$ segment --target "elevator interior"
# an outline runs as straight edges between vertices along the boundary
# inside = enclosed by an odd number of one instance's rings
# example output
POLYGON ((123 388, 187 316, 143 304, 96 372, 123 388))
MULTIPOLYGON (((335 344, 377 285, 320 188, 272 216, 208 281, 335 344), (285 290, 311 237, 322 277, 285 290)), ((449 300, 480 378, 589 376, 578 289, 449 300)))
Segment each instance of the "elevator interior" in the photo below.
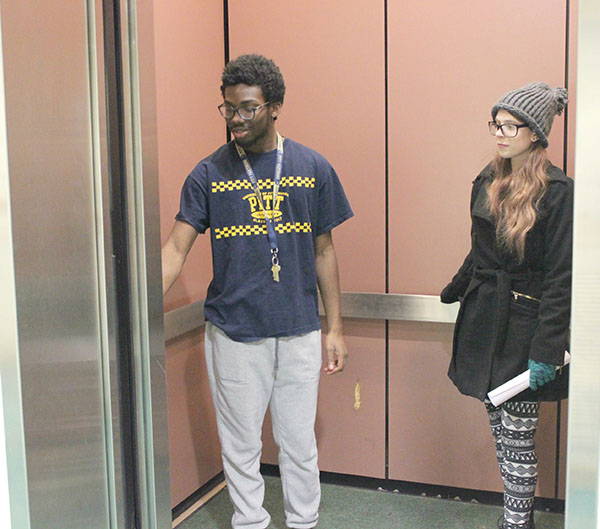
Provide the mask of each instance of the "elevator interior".
MULTIPOLYGON (((343 11, 332 2, 182 2, 180 11, 162 2, 23 2, 1 1, 4 121, 2 200, 2 299, 10 300, 3 320, 2 387, 12 528, 90 527, 168 527, 171 508, 220 472, 218 444, 202 368, 200 330, 172 334, 164 353, 158 246, 177 209, 177 196, 182 180, 197 161, 224 141, 226 132, 215 108, 219 101, 218 82, 226 48, 230 56, 257 50, 279 61, 289 86, 280 130, 326 154, 341 175, 358 218, 336 237, 344 291, 372 294, 388 305, 395 295, 423 295, 427 314, 433 314, 433 296, 464 255, 468 241, 467 197, 471 179, 485 162, 489 150, 479 126, 498 94, 532 76, 570 87, 577 113, 578 139, 574 139, 575 112, 554 127, 551 156, 577 177, 582 215, 579 230, 581 291, 575 283, 574 350, 591 363, 573 370, 581 376, 567 408, 546 410, 541 496, 567 498, 567 523, 578 528, 593 527, 580 503, 596 490, 598 425, 591 417, 590 396, 598 397, 588 377, 597 366, 585 354, 594 349, 590 331, 598 311, 588 294, 595 291, 594 244, 587 238, 598 230, 589 203, 597 194, 585 131, 592 137, 597 104, 590 96, 598 75, 587 50, 598 50, 598 8, 590 2, 466 3, 461 10, 440 1, 432 11, 418 4, 347 2, 343 11), (131 387, 125 389, 118 380, 127 366, 119 363, 123 331, 129 338, 131 387), (509 48, 490 47, 491 20, 501 27, 509 48), (565 476, 567 418, 569 426, 571 490, 565 476), (575 435, 582 424, 597 426, 593 434, 575 435), (523 49, 536 49, 529 60, 519 61, 523 49), (119 406, 128 390, 133 408, 119 406), (470 29, 448 33, 447 27, 470 29)), ((453 393, 445 380, 452 315, 395 318, 389 307, 366 313, 359 295, 359 316, 345 320, 352 361, 344 376, 323 385, 317 431, 324 471, 498 491, 485 421, 475 419, 481 410, 453 393), (450 429, 456 450, 436 459, 435 440, 442 426, 450 429), (466 444, 479 455, 477 472, 460 473, 466 444), (455 427, 468 421, 482 423, 472 436, 455 427), (349 449, 342 458, 336 456, 340 438, 349 449), (356 387, 362 404, 354 410, 356 387)), ((164 306, 168 315, 201 301, 210 276, 208 238, 197 243, 182 280, 164 306)), ((264 462, 275 462, 274 444, 266 433, 264 462)))
MULTIPOLYGON (((322 151, 337 170, 356 215, 334 234, 345 300, 345 335, 352 359, 342 377, 322 379, 317 428, 321 469, 333 473, 482 490, 501 491, 494 454, 489 448, 489 428, 480 403, 459 395, 447 378, 454 313, 442 308, 436 296, 462 262, 469 246, 468 201, 472 180, 489 160, 492 146, 485 128, 491 105, 503 92, 534 79, 575 88, 575 17, 568 17, 566 2, 545 3, 545 17, 539 18, 539 3, 463 3, 461 8, 439 1, 431 11, 419 3, 381 2, 365 10, 363 0, 345 2, 343 11, 332 3, 312 2, 294 6, 276 1, 229 3, 225 18, 221 1, 201 6, 192 2, 176 13, 160 3, 155 6, 158 134, 162 237, 166 237, 177 209, 181 184, 193 165, 224 142, 224 125, 215 108, 221 101, 218 87, 224 57, 257 50, 280 63, 288 89, 277 127, 283 134, 322 151), (492 27, 502 27, 503 47, 492 46, 492 27), (360 393, 360 408, 354 408, 357 387, 360 393), (470 28, 459 33, 448 33, 449 28, 470 28), (268 31, 264 31, 264 13, 269 15, 268 31), (444 450, 439 449, 439 437, 445 438, 444 450), (524 49, 536 49, 536 54, 523 54, 524 49)), ((220 471, 219 447, 202 361, 202 330, 182 326, 187 333, 175 338, 167 326, 167 368, 170 438, 178 447, 171 460, 173 505, 177 504, 220 471)), ((539 496, 564 499, 567 406, 545 405, 537 437, 541 452, 539 496)), ((164 301, 168 320, 200 320, 201 302, 212 274, 208 237, 198 237, 181 277, 164 301)), ((567 118, 556 119, 550 140, 550 157, 573 175, 575 97, 567 118)), ((267 421, 264 438, 263 463, 277 464, 276 450, 267 421)))

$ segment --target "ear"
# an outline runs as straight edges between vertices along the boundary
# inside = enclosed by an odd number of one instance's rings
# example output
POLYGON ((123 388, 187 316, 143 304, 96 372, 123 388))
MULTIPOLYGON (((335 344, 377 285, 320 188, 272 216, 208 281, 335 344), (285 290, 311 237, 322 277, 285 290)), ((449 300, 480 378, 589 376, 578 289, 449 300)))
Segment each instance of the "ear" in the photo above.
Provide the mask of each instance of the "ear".
POLYGON ((538 141, 538 138, 536 134, 534 133, 532 133, 531 140, 534 143, 538 141))
POLYGON ((282 104, 281 102, 277 102, 270 105, 270 107, 271 115, 273 119, 276 119, 281 111, 282 104))

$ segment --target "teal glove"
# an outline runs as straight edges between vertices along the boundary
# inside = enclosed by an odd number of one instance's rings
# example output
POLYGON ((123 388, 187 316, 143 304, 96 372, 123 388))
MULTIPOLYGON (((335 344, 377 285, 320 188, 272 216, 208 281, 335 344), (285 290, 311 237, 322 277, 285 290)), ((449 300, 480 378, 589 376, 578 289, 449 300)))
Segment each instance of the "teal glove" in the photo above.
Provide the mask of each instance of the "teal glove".
POLYGON ((530 388, 535 391, 545 384, 555 379, 556 375, 556 366, 550 364, 529 359, 528 364, 530 371, 530 388))

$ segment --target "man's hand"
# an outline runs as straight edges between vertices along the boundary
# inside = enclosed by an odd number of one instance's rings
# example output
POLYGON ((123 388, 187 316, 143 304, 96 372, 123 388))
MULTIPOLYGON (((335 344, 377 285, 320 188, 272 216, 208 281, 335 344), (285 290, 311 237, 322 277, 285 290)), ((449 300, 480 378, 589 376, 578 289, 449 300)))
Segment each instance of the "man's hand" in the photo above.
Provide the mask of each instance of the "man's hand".
POLYGON ((347 362, 348 352, 345 343, 341 334, 327 333, 325 344, 327 355, 327 363, 324 369, 327 375, 331 375, 343 371, 347 362))

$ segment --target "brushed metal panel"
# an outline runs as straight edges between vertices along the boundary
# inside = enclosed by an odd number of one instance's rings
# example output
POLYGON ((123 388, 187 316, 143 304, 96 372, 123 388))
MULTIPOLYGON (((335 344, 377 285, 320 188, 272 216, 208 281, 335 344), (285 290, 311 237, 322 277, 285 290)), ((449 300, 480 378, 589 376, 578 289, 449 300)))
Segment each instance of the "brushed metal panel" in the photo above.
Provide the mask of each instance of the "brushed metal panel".
POLYGON ((97 257, 87 7, 86 3, 23 0, 19 2, 2 1, 2 23, 12 223, 24 424, 31 527, 37 529, 108 528, 103 387, 100 361, 102 350, 97 257))
POLYGON ((94 193, 96 212, 98 271, 102 350, 101 363, 103 386, 105 438, 107 472, 107 490, 109 510, 110 528, 126 527, 126 486, 123 465, 123 436, 121 420, 121 410, 119 382, 119 348, 116 317, 117 313, 112 233, 111 226, 111 196, 108 152, 107 103, 104 50, 105 46, 105 33, 103 11, 103 0, 88 0, 88 30, 90 73, 91 108, 94 169, 94 193))
POLYGON ((3 316, 0 320, 0 465, 0 524, 8 529, 15 528, 30 529, 28 503, 27 476, 22 403, 20 381, 20 369, 17 324, 17 314, 13 254, 13 249, 8 162, 8 148, 7 144, 2 34, 0 13, 0 299, 2 300, 3 316))
POLYGON ((578 57, 575 162, 575 214, 574 235, 572 336, 571 345, 573 351, 570 379, 569 418, 567 460, 566 529, 593 529, 600 525, 600 506, 599 489, 600 467, 600 356, 597 351, 600 334, 600 246, 597 239, 600 228, 600 185, 597 150, 598 126, 600 119, 600 105, 598 101, 600 41, 600 5, 597 0, 579 0, 578 57))
MULTIPOLYGON (((446 305, 441 303, 438 296, 395 294, 389 294, 354 292, 343 292, 341 296, 342 314, 343 318, 354 318, 384 320, 416 321, 454 324, 458 309, 458 304, 446 305)), ((167 341, 204 325, 204 299, 167 312, 164 316, 164 333, 167 341)), ((319 298, 319 314, 324 316, 324 309, 319 298)))
POLYGON ((168 341, 204 325, 204 299, 178 308, 164 314, 164 326, 165 340, 168 341))
POLYGON ((125 145, 127 157, 127 193, 129 214, 128 227, 130 235, 132 318, 136 399, 137 439, 138 447, 139 495, 141 506, 141 525, 143 529, 165 529, 171 527, 169 459, 165 354, 163 327, 163 310, 160 227, 158 200, 158 165, 156 109, 156 81, 154 67, 154 30, 152 2, 129 0, 121 5, 125 133, 125 145))
MULTIPOLYGON (((419 321, 437 323, 454 323, 457 315, 458 304, 446 305, 441 303, 438 296, 424 295, 396 294, 364 293, 360 292, 343 292, 342 297, 342 313, 344 317, 353 318, 380 319, 408 321, 419 321)), ((320 303, 320 313, 323 314, 323 309, 320 303)))
POLYGON ((2 390, 2 377, 0 374, 0 523, 2 527, 10 529, 12 525, 11 520, 11 509, 9 491, 9 485, 7 465, 6 440, 4 421, 4 409, 2 390))

